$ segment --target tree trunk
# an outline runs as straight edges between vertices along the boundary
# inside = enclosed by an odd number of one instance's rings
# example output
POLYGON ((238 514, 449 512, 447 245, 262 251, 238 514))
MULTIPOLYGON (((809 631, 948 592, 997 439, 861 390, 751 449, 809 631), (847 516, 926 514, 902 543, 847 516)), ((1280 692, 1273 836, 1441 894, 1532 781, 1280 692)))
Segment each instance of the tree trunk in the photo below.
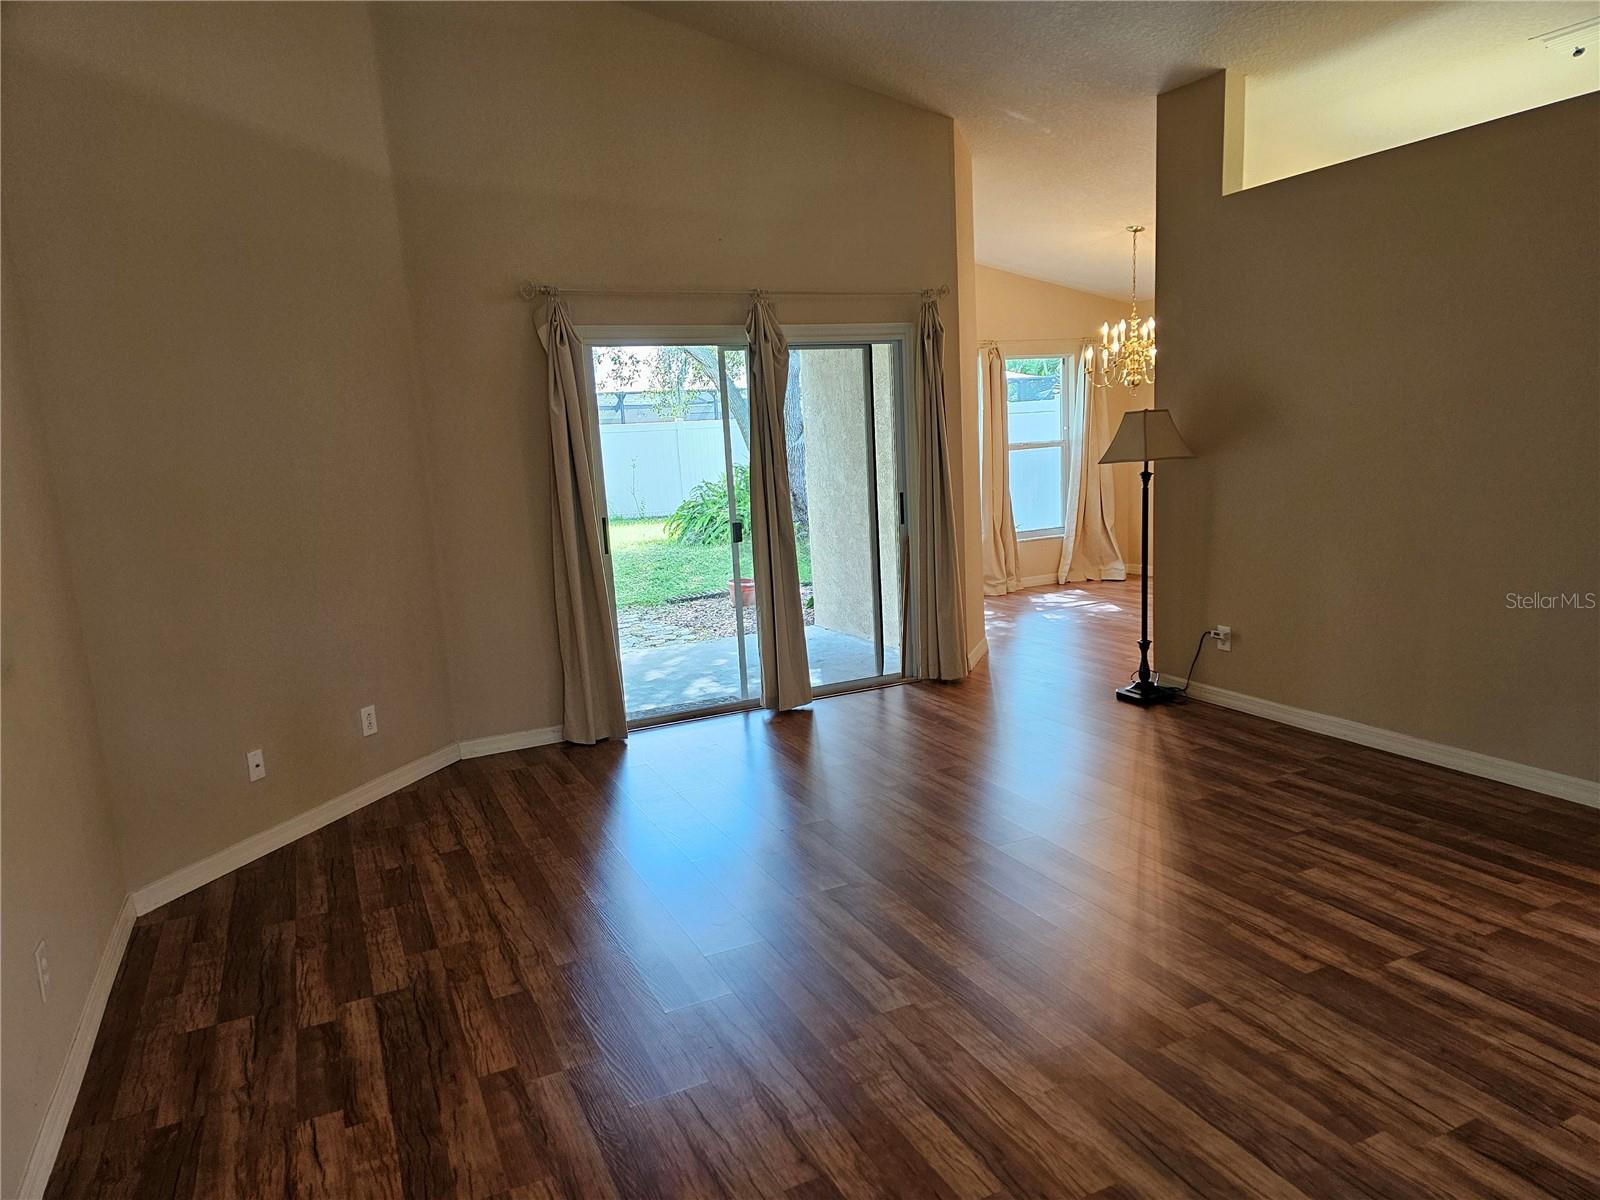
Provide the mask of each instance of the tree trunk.
MULTIPOLYGON (((803 419, 800 401, 801 387, 793 386, 786 390, 784 423, 791 488, 791 505, 794 519, 799 530, 808 530, 808 511, 805 481, 805 450, 803 436, 803 419)), ((749 396, 728 377, 726 383, 730 405, 730 416, 739 429, 748 449, 750 443, 749 396)), ((709 347, 684 347, 711 379, 721 378, 717 350, 709 347)))

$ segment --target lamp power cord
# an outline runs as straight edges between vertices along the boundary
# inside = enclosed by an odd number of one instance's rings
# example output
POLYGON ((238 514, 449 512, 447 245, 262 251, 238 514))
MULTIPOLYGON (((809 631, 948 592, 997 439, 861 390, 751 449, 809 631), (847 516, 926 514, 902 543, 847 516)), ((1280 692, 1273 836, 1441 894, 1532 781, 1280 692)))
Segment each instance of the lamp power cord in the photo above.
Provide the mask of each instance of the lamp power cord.
MULTIPOLYGON (((1176 689, 1172 703, 1187 703, 1188 699, 1189 688, 1199 657, 1207 639, 1217 636, 1215 630, 1207 629, 1200 635, 1185 678, 1185 682, 1182 688, 1176 689)), ((1129 675, 1130 682, 1137 674, 1136 670, 1129 675)), ((1156 672, 1157 679, 1161 673, 1156 672)))
POLYGON ((1201 634, 1185 677, 1185 683, 1178 692, 1179 703, 1187 703, 1189 688, 1201 652, 1207 639, 1214 636, 1213 631, 1208 629, 1201 634))

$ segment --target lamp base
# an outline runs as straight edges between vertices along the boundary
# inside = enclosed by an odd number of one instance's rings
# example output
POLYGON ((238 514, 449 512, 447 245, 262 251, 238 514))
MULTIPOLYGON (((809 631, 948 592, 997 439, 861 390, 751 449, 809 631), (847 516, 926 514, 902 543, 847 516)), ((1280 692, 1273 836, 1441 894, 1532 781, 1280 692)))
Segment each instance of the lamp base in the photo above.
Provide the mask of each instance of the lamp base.
POLYGON ((1116 690, 1116 700, 1142 706, 1149 706, 1172 703, 1181 695, 1180 688, 1162 686, 1152 681, 1136 681, 1116 690))

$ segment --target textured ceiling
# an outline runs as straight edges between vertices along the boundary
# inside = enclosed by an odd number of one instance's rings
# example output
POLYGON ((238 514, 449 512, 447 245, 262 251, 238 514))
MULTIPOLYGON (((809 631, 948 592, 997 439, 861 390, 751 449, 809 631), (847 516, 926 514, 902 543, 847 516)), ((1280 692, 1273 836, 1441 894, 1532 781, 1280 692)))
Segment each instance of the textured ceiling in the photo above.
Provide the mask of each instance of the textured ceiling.
POLYGON ((1224 66, 1247 74, 1246 174, 1256 183, 1600 87, 1600 46, 1591 46, 1586 61, 1528 43, 1527 38, 1600 12, 1595 0, 1578 3, 1143 3, 642 3, 638 8, 877 92, 955 117, 973 145, 977 256, 983 263, 1105 294, 1127 294, 1127 223, 1154 225, 1155 96, 1224 66))

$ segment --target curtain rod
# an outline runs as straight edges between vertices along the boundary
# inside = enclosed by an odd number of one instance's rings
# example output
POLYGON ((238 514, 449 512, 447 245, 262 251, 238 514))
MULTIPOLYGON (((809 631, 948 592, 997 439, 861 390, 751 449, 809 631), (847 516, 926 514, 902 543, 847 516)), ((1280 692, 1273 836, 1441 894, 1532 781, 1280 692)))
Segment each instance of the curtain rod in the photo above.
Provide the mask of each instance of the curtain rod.
POLYGON ((1092 337, 1084 336, 1074 337, 1070 336, 1026 339, 1002 338, 981 340, 978 345, 980 349, 1008 345, 1084 343, 1093 341, 1092 337))
POLYGON ((950 293, 947 284, 928 289, 875 291, 857 290, 817 290, 711 289, 643 289, 601 288, 566 288, 528 281, 519 286, 518 293, 524 301, 531 301, 541 296, 571 295, 676 297, 691 296, 725 297, 729 296, 844 297, 899 297, 940 298, 950 293))

